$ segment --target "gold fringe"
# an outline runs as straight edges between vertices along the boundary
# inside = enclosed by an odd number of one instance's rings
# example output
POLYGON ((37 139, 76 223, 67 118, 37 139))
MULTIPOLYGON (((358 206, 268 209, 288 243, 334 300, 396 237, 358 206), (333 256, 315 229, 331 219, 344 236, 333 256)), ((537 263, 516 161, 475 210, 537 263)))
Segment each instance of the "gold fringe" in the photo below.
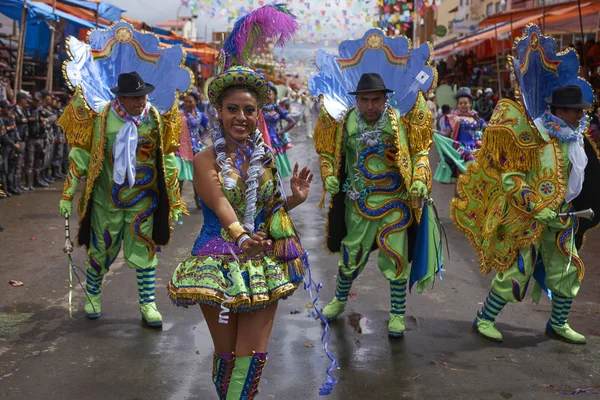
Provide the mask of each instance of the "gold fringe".
POLYGON ((522 172, 526 173, 540 168, 540 146, 524 147, 518 142, 511 129, 503 126, 491 126, 486 129, 482 142, 482 146, 479 152, 479 157, 490 158, 494 161, 494 166, 500 170, 522 172))
MULTIPOLYGON (((182 121, 177 105, 177 99, 173 104, 172 108, 162 116, 163 128, 161 137, 163 154, 170 154, 176 151, 180 145, 180 136, 182 128, 182 121)), ((162 118, 158 115, 158 111, 153 108, 157 122, 162 118)))
POLYGON ((321 107, 320 113, 316 123, 313 138, 315 144, 315 148, 318 154, 326 153, 327 154, 334 155, 336 148, 336 132, 340 123, 339 123, 332 117, 329 114, 324 107, 321 107))
POLYGON ((298 288, 298 283, 287 283, 270 293, 250 296, 246 294, 241 294, 232 298, 231 301, 225 302, 225 297, 221 291, 205 288, 192 289, 180 288, 176 288, 171 281, 168 285, 168 295, 173 301, 177 302, 182 300, 183 305, 187 305, 185 300, 200 302, 210 302, 220 304, 224 304, 228 308, 234 310, 241 308, 252 308, 264 306, 274 302, 293 293, 298 288))
POLYGON ((326 193, 326 191, 323 187, 321 197, 317 207, 319 211, 323 210, 325 201, 326 193))
POLYGON ((304 276, 305 274, 305 267, 304 263, 300 257, 288 262, 288 276, 292 276, 291 272, 290 274, 290 269, 293 269, 296 276, 304 276))
POLYGON ((89 108, 85 102, 80 88, 78 86, 75 92, 73 98, 66 107, 63 113, 56 122, 64 130, 69 146, 76 147, 89 151, 90 150, 94 129, 96 113, 89 108))
POLYGON ((419 93, 419 96, 413 108, 403 119, 408 129, 408 138, 411 156, 423 151, 427 151, 431 148, 433 133, 433 124, 432 115, 428 108, 426 101, 422 93, 419 93))

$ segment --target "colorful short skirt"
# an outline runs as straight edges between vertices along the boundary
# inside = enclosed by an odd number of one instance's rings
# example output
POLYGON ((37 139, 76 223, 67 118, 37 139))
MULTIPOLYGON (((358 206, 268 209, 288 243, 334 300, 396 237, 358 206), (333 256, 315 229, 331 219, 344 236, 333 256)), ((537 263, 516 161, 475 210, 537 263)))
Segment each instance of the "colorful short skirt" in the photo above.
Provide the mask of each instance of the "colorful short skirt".
POLYGON ((217 306, 223 305, 233 312, 249 311, 263 307, 291 295, 302 281, 303 269, 300 259, 289 262, 276 259, 270 249, 265 254, 252 258, 246 257, 238 247, 218 236, 205 243, 198 249, 194 249, 176 268, 168 285, 168 295, 176 305, 186 307, 197 304, 205 304, 217 306), (235 252, 235 258, 231 253, 230 248, 235 252))

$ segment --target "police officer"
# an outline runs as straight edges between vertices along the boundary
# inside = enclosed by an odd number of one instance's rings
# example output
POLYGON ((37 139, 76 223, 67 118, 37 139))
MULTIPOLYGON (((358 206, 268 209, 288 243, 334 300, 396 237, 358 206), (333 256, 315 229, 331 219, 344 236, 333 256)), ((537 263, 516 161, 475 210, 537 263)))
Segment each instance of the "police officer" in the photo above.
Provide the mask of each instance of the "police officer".
POLYGON ((52 96, 48 90, 41 90, 42 103, 40 107, 40 112, 45 124, 44 150, 45 150, 41 174, 42 179, 49 183, 54 183, 55 179, 49 172, 51 168, 54 155, 55 141, 55 122, 58 117, 53 107, 53 101, 52 96))
MULTIPOLYGON (((54 153, 52 161, 52 176, 56 179, 63 179, 66 177, 62 172, 62 165, 64 154, 66 142, 66 138, 63 130, 58 124, 54 123, 55 140, 54 149, 54 153)), ((63 111, 64 111, 58 97, 53 97, 53 105, 54 113, 58 116, 62 115, 63 111)))
POLYGON ((13 143, 9 140, 3 123, 0 118, 0 188, 3 194, 3 198, 12 196, 8 190, 7 179, 8 161, 11 152, 13 148, 13 143))
POLYGON ((33 190, 33 180, 29 177, 26 176, 25 186, 21 184, 22 180, 21 180, 25 162, 27 146, 26 146, 29 136, 29 108, 30 98, 28 94, 23 92, 19 92, 16 97, 17 101, 14 111, 18 133, 20 140, 19 144, 20 148, 17 154, 13 180, 14 185, 18 187, 21 191, 33 190))
POLYGON ((23 192, 20 188, 18 184, 15 184, 15 171, 16 163, 20 149, 20 144, 21 140, 18 131, 16 127, 16 123, 13 111, 14 106, 5 100, 0 100, 0 119, 3 123, 5 130, 5 134, 7 138, 7 142, 11 143, 11 148, 4 150, 7 157, 4 161, 6 164, 5 169, 7 185, 5 188, 11 194, 19 195, 23 192))
POLYGON ((48 183, 43 179, 41 174, 44 160, 44 142, 46 139, 46 126, 41 109, 41 103, 42 97, 40 93, 36 93, 31 101, 29 108, 29 115, 28 119, 29 127, 29 137, 27 143, 27 153, 25 167, 25 171, 26 177, 29 181, 33 181, 35 187, 47 187, 48 183))

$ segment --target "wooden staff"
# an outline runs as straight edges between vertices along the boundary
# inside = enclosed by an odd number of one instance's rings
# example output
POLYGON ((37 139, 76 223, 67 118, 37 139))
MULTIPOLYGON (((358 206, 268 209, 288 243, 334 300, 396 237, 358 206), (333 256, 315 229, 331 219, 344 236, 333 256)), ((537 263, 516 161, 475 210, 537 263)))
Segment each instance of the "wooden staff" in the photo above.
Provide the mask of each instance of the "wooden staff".
POLYGON ((18 46, 17 53, 17 63, 15 73, 14 92, 16 96, 19 92, 21 88, 22 78, 22 74, 24 58, 25 40, 27 25, 28 9, 27 0, 24 0, 21 21, 21 27, 18 46))
MULTIPOLYGON (((48 61, 46 81, 46 90, 51 91, 53 86, 53 77, 54 55, 54 51, 55 35, 57 24, 54 20, 49 24, 51 30, 49 51, 48 56, 48 61)), ((53 0, 52 9, 53 16, 56 10, 56 0, 53 0)))

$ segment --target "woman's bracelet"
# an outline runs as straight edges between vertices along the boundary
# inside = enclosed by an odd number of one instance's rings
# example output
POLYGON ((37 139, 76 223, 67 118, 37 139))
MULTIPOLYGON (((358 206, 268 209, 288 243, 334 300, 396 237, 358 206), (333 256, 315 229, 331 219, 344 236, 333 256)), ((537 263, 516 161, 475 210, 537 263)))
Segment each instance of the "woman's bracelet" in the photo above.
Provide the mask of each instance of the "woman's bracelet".
POLYGON ((236 243, 239 238, 244 234, 248 235, 248 233, 241 223, 238 221, 232 223, 226 228, 226 232, 228 237, 230 241, 236 243))
POLYGON ((236 245, 237 247, 241 249, 242 244, 250 238, 249 234, 245 233, 240 236, 241 237, 237 240, 236 245))

